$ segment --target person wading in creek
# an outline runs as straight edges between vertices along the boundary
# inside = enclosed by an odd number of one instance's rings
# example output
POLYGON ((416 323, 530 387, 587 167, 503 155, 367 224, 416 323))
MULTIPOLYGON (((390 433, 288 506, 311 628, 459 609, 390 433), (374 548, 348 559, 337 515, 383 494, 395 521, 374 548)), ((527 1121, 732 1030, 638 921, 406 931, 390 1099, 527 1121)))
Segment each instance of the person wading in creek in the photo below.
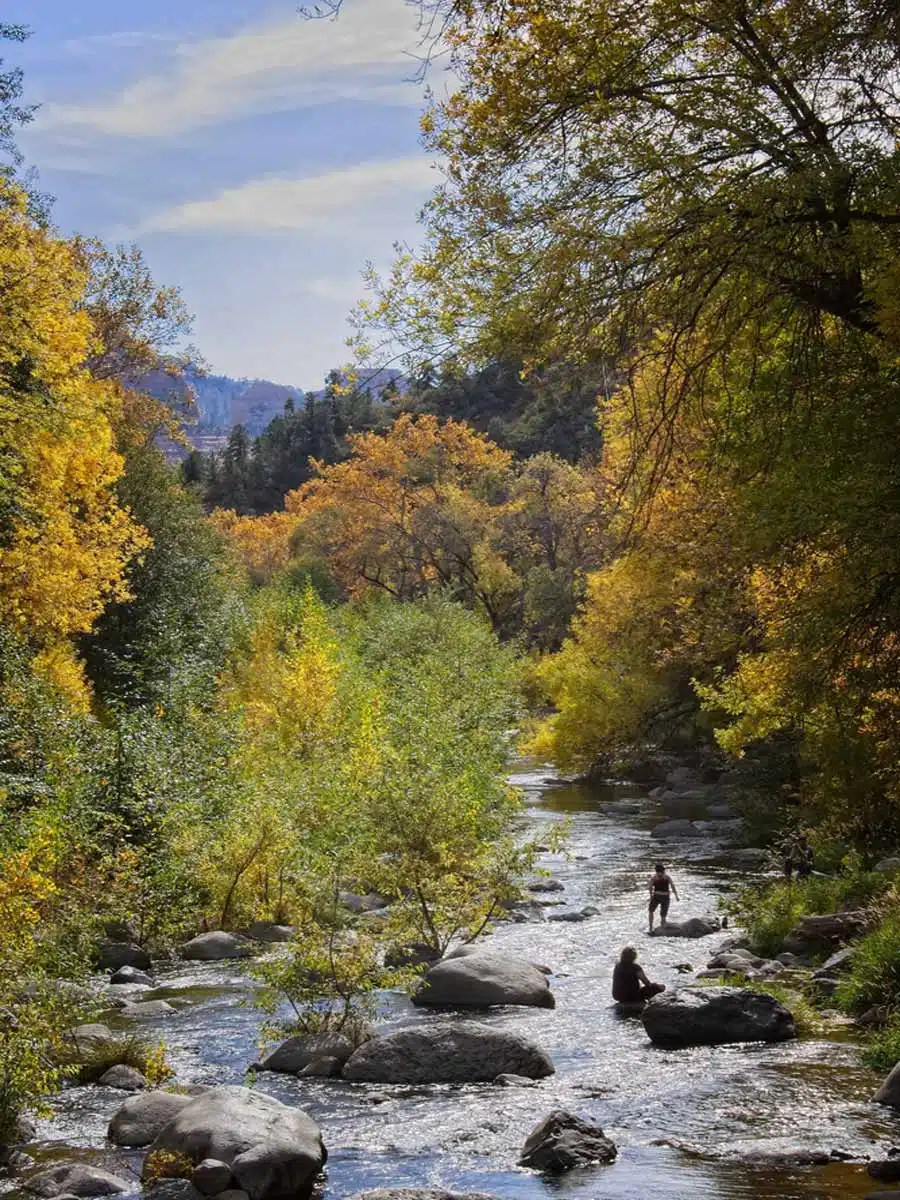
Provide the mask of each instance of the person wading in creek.
POLYGON ((658 907, 660 911, 660 922, 661 928, 666 928, 667 918, 671 897, 674 896, 675 900, 680 900, 674 883, 666 871, 665 865, 661 862, 656 862, 654 874, 649 878, 649 930, 652 934, 654 922, 654 912, 658 907))
POLYGON ((622 951, 613 973, 612 990, 613 999, 618 1003, 631 1004, 641 1003, 665 991, 665 984, 651 982, 647 977, 642 967, 636 963, 637 953, 635 947, 627 946, 622 951))

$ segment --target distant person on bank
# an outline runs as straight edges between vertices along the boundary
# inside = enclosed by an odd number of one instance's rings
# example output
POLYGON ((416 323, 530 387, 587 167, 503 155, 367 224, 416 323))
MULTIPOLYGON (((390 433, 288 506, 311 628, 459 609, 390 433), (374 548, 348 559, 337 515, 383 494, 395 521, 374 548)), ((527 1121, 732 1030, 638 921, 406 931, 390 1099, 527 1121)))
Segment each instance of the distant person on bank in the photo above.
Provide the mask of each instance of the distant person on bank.
POLYGON ((613 998, 617 1003, 630 1004, 641 1003, 665 991, 665 984, 652 982, 648 979, 642 967, 636 962, 637 952, 634 947, 626 946, 622 951, 613 973, 612 992, 613 998))
POLYGON ((671 899, 674 895, 675 901, 679 900, 677 890, 673 881, 666 871, 665 865, 661 862, 656 862, 654 874, 649 878, 649 929, 652 934, 654 922, 654 913, 659 907, 661 928, 665 928, 671 899))

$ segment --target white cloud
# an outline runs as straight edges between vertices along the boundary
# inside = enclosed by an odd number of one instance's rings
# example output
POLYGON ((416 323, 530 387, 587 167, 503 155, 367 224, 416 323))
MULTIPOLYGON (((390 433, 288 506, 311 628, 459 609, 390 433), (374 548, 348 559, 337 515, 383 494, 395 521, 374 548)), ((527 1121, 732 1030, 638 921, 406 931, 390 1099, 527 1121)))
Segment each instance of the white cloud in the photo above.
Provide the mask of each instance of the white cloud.
POLYGON ((158 213, 143 221, 137 233, 225 232, 255 235, 289 231, 327 231, 352 226, 368 236, 374 222, 384 218, 395 219, 398 211, 403 213, 404 223, 438 180, 430 158, 423 154, 391 160, 378 160, 299 179, 275 178, 252 181, 238 187, 226 189, 211 198, 189 202, 158 213), (392 212, 384 214, 384 202, 396 196, 403 204, 388 206, 392 212))
POLYGON ((416 9, 400 0, 346 0, 337 20, 309 20, 297 15, 245 29, 226 36, 175 43, 164 69, 133 82, 107 100, 84 104, 45 104, 35 125, 45 131, 76 127, 98 134, 137 138, 167 137, 244 114, 284 111, 333 100, 368 98, 387 103, 421 104, 421 89, 408 81, 415 72, 415 62, 409 55, 417 50, 418 38, 416 9))

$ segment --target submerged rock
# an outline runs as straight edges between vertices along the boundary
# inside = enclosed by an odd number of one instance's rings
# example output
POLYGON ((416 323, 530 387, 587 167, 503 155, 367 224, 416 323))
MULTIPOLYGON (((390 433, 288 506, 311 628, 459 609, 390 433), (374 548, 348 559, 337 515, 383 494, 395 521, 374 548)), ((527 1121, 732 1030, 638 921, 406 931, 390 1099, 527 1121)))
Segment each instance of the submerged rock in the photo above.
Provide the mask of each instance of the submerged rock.
POLYGON ((754 989, 727 987, 689 987, 662 994, 650 1000, 642 1013, 642 1021, 648 1035, 655 1044, 671 1048, 753 1041, 776 1042, 796 1037, 796 1028, 791 1013, 772 996, 754 989))
POLYGON ((327 1156, 319 1129, 309 1116, 300 1109, 287 1106, 273 1097, 243 1087, 224 1086, 210 1089, 200 1096, 192 1097, 160 1132, 152 1144, 151 1151, 165 1151, 186 1156, 196 1163, 211 1158, 229 1165, 239 1187, 253 1200, 270 1200, 287 1196, 307 1200, 327 1156))
POLYGON ((82 1163, 62 1163, 33 1175, 23 1184, 27 1190, 41 1197, 52 1198, 65 1195, 81 1197, 101 1196, 119 1194, 135 1190, 133 1184, 103 1169, 82 1163))
POLYGON ((173 1015, 177 1011, 175 1007, 163 999, 157 999, 144 1002, 137 1002, 125 1004, 120 1011, 120 1016, 130 1019, 154 1019, 173 1015))
POLYGON ((650 836, 658 839, 691 838, 699 838, 703 836, 700 830, 690 819, 674 819, 662 822, 651 830, 650 836))
POLYGON ((358 1049, 344 1067, 343 1078, 348 1081, 382 1083, 451 1083, 488 1082, 503 1074, 522 1075, 531 1078, 542 1078, 554 1074, 553 1064, 544 1050, 521 1035, 471 1021, 431 1023, 400 1030, 385 1036, 373 1038, 358 1049))
POLYGON ((599 1126, 594 1126, 563 1110, 554 1110, 529 1135, 522 1149, 519 1165, 545 1171, 562 1171, 598 1163, 609 1163, 615 1160, 617 1153, 616 1147, 599 1126))
POLYGON ((414 1005, 452 1007, 485 1007, 501 1005, 516 1005, 554 1008, 555 1001, 545 974, 528 961, 496 952, 480 950, 474 953, 443 959, 428 970, 412 997, 414 1005))

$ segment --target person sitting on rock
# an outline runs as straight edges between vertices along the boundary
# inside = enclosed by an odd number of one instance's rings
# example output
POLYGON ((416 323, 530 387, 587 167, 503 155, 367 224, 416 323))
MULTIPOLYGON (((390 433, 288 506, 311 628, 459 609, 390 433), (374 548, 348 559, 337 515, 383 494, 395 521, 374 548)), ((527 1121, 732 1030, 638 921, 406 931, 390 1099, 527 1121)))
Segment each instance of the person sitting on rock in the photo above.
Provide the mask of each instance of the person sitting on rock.
POLYGON ((613 973, 612 990, 613 999, 620 1004, 636 1004, 644 1002, 665 990, 665 984, 650 982, 642 967, 636 963, 637 952, 634 947, 626 946, 622 951, 613 973))
POLYGON ((655 865, 655 870, 649 881, 649 932, 653 931, 655 909, 660 909, 660 922, 661 928, 666 928, 667 918, 671 896, 679 900, 677 890, 663 863, 658 861, 655 865))

